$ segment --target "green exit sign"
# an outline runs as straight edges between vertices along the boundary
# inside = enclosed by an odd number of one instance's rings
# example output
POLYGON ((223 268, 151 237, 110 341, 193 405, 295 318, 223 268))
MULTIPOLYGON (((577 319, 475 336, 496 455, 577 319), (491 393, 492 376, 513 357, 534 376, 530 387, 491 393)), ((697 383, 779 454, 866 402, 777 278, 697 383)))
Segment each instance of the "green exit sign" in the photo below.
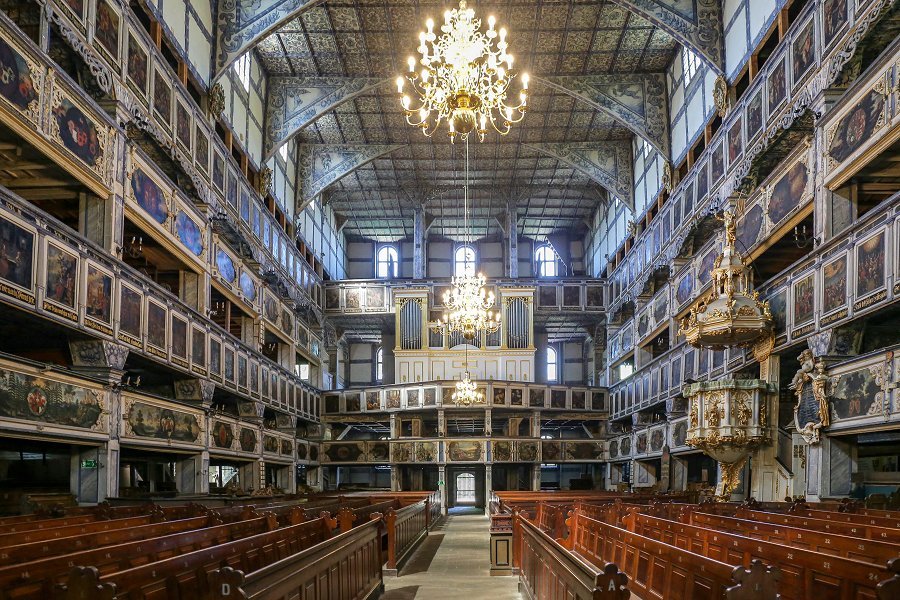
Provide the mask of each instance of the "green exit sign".
POLYGON ((98 460, 81 460, 81 469, 96 469, 98 466, 98 460))

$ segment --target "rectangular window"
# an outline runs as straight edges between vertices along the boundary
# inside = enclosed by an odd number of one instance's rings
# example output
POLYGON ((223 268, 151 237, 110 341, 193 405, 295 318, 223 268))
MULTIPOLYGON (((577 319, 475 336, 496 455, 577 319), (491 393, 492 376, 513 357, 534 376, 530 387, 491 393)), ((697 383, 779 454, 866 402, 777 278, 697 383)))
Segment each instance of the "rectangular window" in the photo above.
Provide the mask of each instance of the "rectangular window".
POLYGON ((282 159, 282 160, 287 161, 288 153, 288 149, 286 144, 280 147, 278 151, 282 159))
POLYGON ((234 65, 234 69, 245 91, 249 91, 250 87, 250 53, 248 52, 238 58, 234 65))
POLYGON ((684 86, 687 86, 699 70, 699 57, 688 48, 682 48, 682 62, 684 81, 684 86))

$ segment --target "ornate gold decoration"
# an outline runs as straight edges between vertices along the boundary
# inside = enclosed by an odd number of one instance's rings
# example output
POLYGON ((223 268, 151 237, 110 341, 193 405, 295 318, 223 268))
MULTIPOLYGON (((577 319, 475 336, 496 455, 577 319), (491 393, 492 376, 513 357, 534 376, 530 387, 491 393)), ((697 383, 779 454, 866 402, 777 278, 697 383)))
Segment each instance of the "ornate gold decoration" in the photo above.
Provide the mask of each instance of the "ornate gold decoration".
POLYGON ((261 196, 265 197, 269 192, 273 183, 273 178, 274 174, 271 168, 266 166, 259 173, 257 185, 257 191, 261 196))
POLYGON ((470 406, 474 404, 484 404, 484 394, 478 390, 476 382, 471 380, 468 369, 461 380, 456 383, 456 390, 452 395, 452 399, 458 406, 470 406))
POLYGON ((734 395, 734 410, 739 425, 744 426, 749 425, 752 415, 752 410, 749 403, 749 394, 745 391, 737 391, 734 395))
POLYGON ((483 142, 489 126, 501 135, 508 135, 512 124, 521 122, 527 110, 528 74, 522 75, 522 87, 517 104, 506 104, 510 83, 515 77, 512 54, 507 53, 506 28, 495 31, 496 20, 492 15, 488 19, 488 29, 483 32, 473 9, 467 8, 466 0, 461 0, 458 9, 447 10, 444 14, 444 23, 440 27, 441 35, 434 33, 434 20, 428 19, 426 23, 427 31, 419 34, 419 60, 411 56, 408 60, 409 70, 405 79, 401 76, 396 79, 398 93, 409 124, 419 128, 430 138, 443 121, 447 121, 451 143, 459 134, 465 141, 474 130, 483 142), (410 96, 404 94, 404 85, 408 79, 419 103, 415 107, 410 96), (417 62, 423 69, 417 73, 417 62))
POLYGON ((717 114, 721 117, 725 117, 730 107, 730 104, 728 96, 728 85, 723 75, 719 75, 715 81, 713 93, 714 104, 717 110, 717 114))
POLYGON ((218 119, 221 115, 225 108, 225 98, 224 89, 221 83, 217 83, 209 90, 208 101, 208 112, 214 119, 218 119))
POLYGON ((808 444, 817 444, 820 440, 820 430, 830 424, 830 414, 826 390, 828 379, 825 363, 821 359, 816 360, 811 350, 805 348, 799 356, 800 368, 796 373, 790 385, 794 392, 797 399, 794 409, 795 424, 797 431, 808 444), (813 397, 816 403, 816 416, 810 420, 800 415, 803 408, 803 398, 805 386, 811 386, 813 397))
POLYGON ((705 412, 705 422, 707 427, 718 427, 725 416, 723 402, 724 394, 720 393, 713 393, 708 396, 705 412))
POLYGON ((711 290, 694 304, 680 323, 680 334, 685 336, 690 345, 700 348, 723 349, 727 347, 752 345, 762 338, 770 335, 772 319, 768 303, 760 300, 758 292, 754 290, 752 270, 735 249, 736 229, 734 213, 728 209, 723 215, 724 229, 724 239, 722 253, 716 258, 711 275, 713 285, 711 290))
POLYGON ((672 166, 669 161, 665 161, 663 166, 662 179, 662 185, 667 193, 671 193, 674 188, 675 183, 674 180, 672 166))
POLYGON ((722 479, 716 493, 717 500, 722 501, 728 501, 731 495, 740 483, 741 472, 747 460, 747 456, 734 463, 721 465, 722 475, 722 479))

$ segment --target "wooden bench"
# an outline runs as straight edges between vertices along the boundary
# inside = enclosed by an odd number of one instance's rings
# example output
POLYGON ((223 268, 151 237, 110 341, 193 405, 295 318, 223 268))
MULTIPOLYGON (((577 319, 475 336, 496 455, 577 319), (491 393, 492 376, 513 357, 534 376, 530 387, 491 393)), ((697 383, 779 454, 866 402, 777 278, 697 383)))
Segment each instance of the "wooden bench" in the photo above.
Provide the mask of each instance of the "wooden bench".
POLYGON ((381 515, 373 514, 371 520, 335 537, 248 573, 226 567, 212 571, 208 577, 211 600, 291 600, 299 598, 306 600, 362 599, 378 597, 383 590, 381 545, 379 528, 381 515))
POLYGON ((878 582, 889 578, 890 574, 884 566, 750 538, 743 536, 686 524, 636 512, 632 512, 626 519, 628 530, 704 557, 733 565, 748 567, 753 559, 779 567, 782 572, 782 580, 779 591, 784 600, 795 600, 821 598, 838 598, 846 600, 876 597, 875 587, 878 582))
POLYGON ((0 599, 7 600, 50 598, 54 584, 64 582, 71 568, 81 565, 88 565, 94 568, 102 575, 110 574, 188 553, 273 530, 278 526, 273 516, 269 515, 229 524, 218 525, 115 545, 56 556, 0 568, 0 599))
POLYGON ((207 577, 208 573, 227 566, 247 572, 254 571, 328 539, 335 525, 331 518, 321 518, 291 526, 281 528, 145 564, 141 566, 99 575, 91 565, 78 566, 71 570, 66 583, 56 587, 53 597, 62 600, 79 600, 96 596, 84 596, 85 586, 117 600, 173 600, 211 597, 212 593, 207 577))
MULTIPOLYGON (((874 526, 862 524, 844 523, 830 520, 810 518, 801 515, 785 514, 751 510, 741 508, 729 516, 752 520, 821 531, 837 534, 896 543, 900 543, 900 529, 874 526)), ((706 508, 699 509, 706 513, 706 508)))
POLYGON ((119 529, 136 527, 162 521, 163 517, 156 515, 141 516, 99 521, 93 520, 86 522, 54 527, 42 528, 17 532, 12 532, 0 535, 0 548, 7 546, 26 543, 60 538, 119 529))

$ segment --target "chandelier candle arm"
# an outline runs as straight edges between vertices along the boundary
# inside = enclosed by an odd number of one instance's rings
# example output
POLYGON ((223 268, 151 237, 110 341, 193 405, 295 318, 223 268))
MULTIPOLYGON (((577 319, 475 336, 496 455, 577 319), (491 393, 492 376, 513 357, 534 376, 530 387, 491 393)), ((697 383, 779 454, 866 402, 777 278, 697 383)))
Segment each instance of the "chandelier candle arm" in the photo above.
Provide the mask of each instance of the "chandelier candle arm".
POLYGON ((420 59, 410 56, 407 62, 408 70, 406 77, 417 100, 414 106, 412 96, 404 93, 405 83, 403 77, 397 77, 397 86, 407 121, 412 126, 420 128, 430 138, 445 120, 452 143, 458 135, 465 139, 474 131, 483 142, 488 131, 488 125, 500 135, 508 135, 512 125, 523 120, 527 108, 529 77, 524 73, 521 78, 522 87, 515 105, 507 102, 509 87, 516 74, 512 67, 515 58, 508 52, 507 29, 495 30, 496 18, 489 15, 487 30, 482 31, 482 20, 475 18, 475 12, 462 0, 458 8, 445 11, 440 38, 434 31, 434 20, 426 20, 426 31, 420 32, 418 51, 420 59), (417 64, 422 66, 421 72, 416 71, 417 64))

